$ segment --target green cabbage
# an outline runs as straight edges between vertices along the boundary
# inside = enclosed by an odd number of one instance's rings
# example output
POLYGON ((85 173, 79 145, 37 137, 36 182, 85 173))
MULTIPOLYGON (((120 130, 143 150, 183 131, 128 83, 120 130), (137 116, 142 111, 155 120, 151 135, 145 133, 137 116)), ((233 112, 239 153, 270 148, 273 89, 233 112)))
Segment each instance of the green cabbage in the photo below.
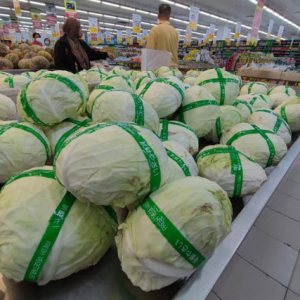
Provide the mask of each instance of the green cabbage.
POLYGON ((6 77, 4 76, 0 77, 0 90, 3 89, 15 88, 19 89, 21 88, 28 83, 31 82, 31 78, 30 80, 27 76, 17 75, 12 75, 14 76, 6 77))
MULTIPOLYGON (((39 285, 46 285, 49 281, 61 279, 81 270, 96 264, 102 257, 111 245, 117 230, 117 224, 103 207, 77 201, 57 182, 51 166, 38 169, 32 169, 11 178, 9 182, 2 190, 0 196, 0 271, 5 277, 18 281, 24 281, 26 272, 42 239, 51 218, 53 225, 59 223, 54 223, 55 217, 63 218, 65 211, 63 199, 69 198, 68 202, 75 201, 66 217, 61 229, 43 268, 37 279, 39 285), (62 202, 61 208, 57 206, 62 202), (53 214, 57 210, 56 215, 53 214)), ((51 240, 51 236, 42 249, 46 249, 51 240)), ((31 281, 34 272, 29 272, 31 281)))
POLYGON ((268 91, 268 85, 262 82, 254 82, 247 84, 243 86, 241 90, 240 95, 243 95, 257 93, 265 94, 266 95, 268 91))
POLYGON ((209 258, 217 247, 230 231, 232 211, 231 204, 225 191, 214 182, 198 177, 187 177, 175 181, 162 187, 151 195, 144 203, 131 213, 124 223, 119 228, 119 234, 116 238, 118 253, 122 268, 133 284, 145 291, 160 289, 192 274, 202 262, 201 258, 209 258), (172 229, 173 244, 169 242, 165 236, 169 237, 169 229, 172 229), (187 251, 187 257, 183 257, 182 251, 187 251), (191 251, 193 245, 195 250, 191 251), (155 219, 157 223, 153 225, 155 219))
POLYGON ((152 79, 156 79, 156 76, 154 72, 152 71, 141 71, 143 72, 139 72, 138 75, 137 73, 135 79, 137 79, 141 77, 147 77, 152 79))
POLYGON ((262 126, 251 125, 246 123, 242 123, 236 125, 230 129, 223 132, 221 140, 221 144, 226 145, 234 146, 238 150, 244 153, 262 166, 263 168, 278 164, 287 152, 287 148, 286 144, 282 138, 266 127, 261 125, 262 126))
POLYGON ((267 179, 266 173, 261 166, 244 154, 236 150, 234 147, 222 145, 216 145, 214 146, 209 146, 202 149, 197 158, 197 162, 200 176, 216 182, 218 184, 228 193, 229 197, 240 197, 255 193, 267 179))
POLYGON ((41 126, 51 126, 59 123, 68 118, 75 118, 84 112, 89 93, 88 86, 82 77, 66 71, 54 71, 56 72, 48 73, 24 86, 18 95, 17 102, 17 108, 20 115, 23 119, 31 123, 41 126))
POLYGON ((171 68, 163 66, 159 68, 158 68, 155 73, 155 74, 157 77, 161 77, 163 73, 165 73, 171 70, 169 69, 171 68))
POLYGON ((59 150, 55 157, 54 163, 56 170, 56 175, 60 182, 78 199, 82 201, 90 201, 100 205, 113 205, 123 207, 136 201, 142 199, 149 193, 165 183, 169 176, 169 166, 168 157, 163 145, 157 136, 148 129, 128 123, 105 123, 92 126, 85 129, 66 141, 59 150))
POLYGON ((290 96, 294 96, 296 94, 295 90, 290 87, 286 86, 275 86, 268 91, 268 95, 278 94, 279 93, 283 93, 290 97, 290 96))
POLYGON ((160 77, 176 77, 180 79, 184 76, 183 75, 181 71, 177 69, 176 70, 174 69, 163 73, 160 77))
POLYGON ((287 122, 292 132, 296 132, 300 131, 300 104, 290 104, 286 106, 281 106, 280 109, 277 110, 276 108, 275 112, 276 112, 287 122))
POLYGON ((192 86, 187 83, 183 83, 183 85, 186 91, 192 86))
POLYGON ((127 75, 131 77, 131 79, 135 80, 140 72, 140 71, 133 70, 129 70, 128 72, 127 70, 127 75))
POLYGON ((0 94, 0 120, 6 121, 7 120, 13 120, 16 116, 16 107, 14 102, 8 97, 6 95, 0 94))
POLYGON ((254 109, 251 104, 244 100, 236 100, 232 105, 238 109, 240 113, 242 118, 241 120, 242 122, 246 122, 251 114, 253 113, 254 109))
POLYGON ((96 84, 100 84, 103 79, 108 76, 108 72, 105 69, 101 68, 95 68, 88 70, 85 75, 85 81, 88 83, 96 84))
POLYGON ((49 142, 42 130, 37 127, 36 126, 26 122, 8 121, 0 122, 0 183, 6 182, 10 176, 20 173, 30 168, 44 166, 47 160, 50 156, 50 147, 49 142))
POLYGON ((135 91, 135 87, 133 81, 127 77, 119 75, 110 75, 102 80, 100 87, 102 85, 111 89, 113 88, 129 92, 133 92, 135 91))
POLYGON ((196 77, 192 76, 187 76, 182 78, 182 82, 185 83, 189 84, 190 86, 194 86, 197 79, 196 77))
POLYGON ((241 123, 242 119, 240 112, 236 107, 232 106, 226 106, 221 106, 220 108, 221 112, 220 116, 216 121, 215 125, 209 133, 205 136, 207 140, 213 142, 213 143, 217 143, 220 141, 222 134, 223 131, 229 129, 235 125, 241 123))
POLYGON ((201 71, 193 70, 189 70, 186 74, 188 76, 198 76, 203 72, 201 71))
POLYGON ((119 66, 116 66, 110 71, 109 72, 110 77, 112 75, 119 75, 125 77, 129 78, 127 77, 129 76, 126 70, 119 66))
POLYGON ((151 77, 147 76, 142 76, 144 77, 138 77, 135 81, 134 83, 135 85, 137 91, 140 87, 153 80, 151 77))
POLYGON ((215 125, 217 119, 220 115, 220 109, 219 104, 210 92, 206 88, 195 86, 190 88, 186 91, 186 95, 180 111, 180 115, 179 120, 187 125, 193 129, 196 133, 198 137, 202 137, 208 134, 212 130, 215 125))
POLYGON ((184 99, 185 93, 185 89, 182 83, 178 78, 174 77, 170 77, 166 78, 159 78, 151 81, 140 87, 136 92, 137 96, 138 95, 150 104, 156 111, 160 119, 169 116, 175 112, 179 108, 181 104, 184 99))
POLYGON ((94 101, 91 110, 91 116, 94 123, 113 122, 133 122, 139 125, 144 126, 156 133, 158 132, 159 124, 159 119, 157 114, 150 104, 145 101, 136 95, 132 93, 122 91, 114 90, 109 91, 103 91, 94 101))
POLYGON ((272 108, 273 104, 273 101, 270 96, 265 95, 261 94, 249 94, 245 95, 241 95, 236 98, 236 100, 241 100, 246 101, 252 106, 255 111, 255 109, 266 108, 272 108))

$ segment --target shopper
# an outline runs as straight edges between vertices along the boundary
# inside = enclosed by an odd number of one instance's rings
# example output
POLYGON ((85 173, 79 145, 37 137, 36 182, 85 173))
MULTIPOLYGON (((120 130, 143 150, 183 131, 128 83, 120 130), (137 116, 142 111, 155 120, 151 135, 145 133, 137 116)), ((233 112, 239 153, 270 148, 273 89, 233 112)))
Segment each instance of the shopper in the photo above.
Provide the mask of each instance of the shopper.
POLYGON ((178 65, 178 53, 179 39, 177 30, 170 24, 171 7, 167 4, 161 4, 159 7, 158 21, 159 19, 158 25, 151 29, 148 40, 146 48, 149 49, 162 50, 167 51, 172 53, 171 68, 176 68, 178 65))
POLYGON ((74 18, 68 18, 65 22, 62 29, 65 34, 56 42, 54 50, 54 61, 56 69, 69 71, 73 73, 83 70, 87 70, 91 68, 90 61, 102 59, 106 59, 108 57, 112 60, 114 60, 114 54, 111 52, 100 52, 96 50, 90 48, 84 41, 80 39, 82 36, 82 31, 80 22, 74 18))
POLYGON ((33 33, 33 37, 34 41, 33 41, 32 45, 37 45, 42 47, 43 45, 40 41, 41 35, 38 33, 33 33))

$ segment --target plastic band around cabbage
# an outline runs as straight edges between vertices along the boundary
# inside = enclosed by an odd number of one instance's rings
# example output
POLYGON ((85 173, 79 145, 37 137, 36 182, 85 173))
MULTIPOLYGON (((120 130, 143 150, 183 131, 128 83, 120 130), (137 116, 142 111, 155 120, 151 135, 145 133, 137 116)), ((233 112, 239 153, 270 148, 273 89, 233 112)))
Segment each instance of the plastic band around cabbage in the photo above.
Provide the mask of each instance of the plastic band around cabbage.
POLYGON ((138 90, 143 82, 143 80, 145 80, 147 78, 151 78, 151 76, 144 76, 139 78, 137 83, 136 86, 136 90, 138 90))
POLYGON ((226 90, 225 92, 225 87, 227 83, 236 83, 240 86, 240 82, 236 79, 232 78, 224 78, 222 73, 220 69, 219 68, 215 68, 218 78, 209 79, 201 82, 197 85, 202 86, 209 83, 219 83, 220 85, 220 105, 224 105, 225 103, 225 96, 226 90))
POLYGON ((227 146, 229 147, 222 147, 206 150, 198 154, 197 159, 219 154, 228 154, 230 155, 231 165, 231 174, 235 175, 235 181, 234 186, 233 197, 239 197, 242 195, 243 181, 243 169, 241 161, 239 155, 242 155, 251 161, 254 162, 254 160, 253 160, 246 155, 237 150, 232 146, 227 146))
POLYGON ((150 220, 168 242, 178 253, 184 259, 195 268, 197 268, 205 261, 205 257, 196 249, 180 231, 168 218, 160 209, 149 196, 148 198, 141 203, 140 207, 143 209, 150 220))
POLYGON ((107 127, 113 126, 117 126, 121 128, 133 137, 142 151, 147 161, 149 167, 150 173, 150 192, 153 192, 159 188, 161 184, 161 172, 159 162, 157 157, 154 151, 147 142, 131 124, 115 122, 116 123, 104 123, 95 125, 90 127, 83 131, 78 133, 73 137, 69 139, 65 140, 65 141, 58 150, 55 156, 54 160, 53 167, 56 173, 56 162, 62 150, 74 140, 83 135, 87 134, 91 134, 97 131, 107 127))
POLYGON ((284 121, 288 123, 288 120, 286 112, 286 108, 287 107, 283 106, 282 105, 281 110, 280 112, 283 119, 284 120, 286 120, 284 121))
POLYGON ((14 88, 14 83, 13 76, 11 77, 6 77, 4 81, 6 83, 8 83, 9 87, 10 88, 14 88))
POLYGON ((286 95, 290 97, 292 95, 290 95, 288 86, 285 86, 285 91, 286 95))
MULTIPOLYGON (((109 80, 115 78, 121 77, 126 81, 127 85, 131 88, 133 88, 128 78, 124 76, 120 75, 112 75, 107 77, 106 76, 105 80, 109 80)), ((114 70, 113 72, 115 72, 114 70)))
POLYGON ((39 79, 44 76, 42 75, 45 74, 47 71, 48 73, 48 70, 44 70, 40 71, 40 72, 37 78, 35 79, 39 79))
POLYGON ((237 108, 239 104, 242 104, 246 106, 249 110, 252 115, 253 111, 252 107, 247 101, 241 100, 237 100, 233 103, 233 107, 234 106, 237 108))
POLYGON ((188 167, 182 159, 177 155, 173 152, 166 148, 166 150, 168 157, 174 161, 180 168, 186 177, 192 176, 191 175, 191 174, 188 167))
POLYGON ((260 85, 266 87, 264 88, 268 88, 268 86, 266 84, 262 83, 252 82, 248 87, 248 94, 251 94, 252 93, 252 89, 254 85, 260 85))
POLYGON ((184 123, 186 123, 184 116, 184 113, 190 110, 205 106, 212 105, 219 106, 219 105, 218 101, 214 100, 201 100, 199 101, 198 101, 185 105, 180 108, 179 115, 179 120, 184 123))
POLYGON ((97 86, 93 89, 96 90, 115 90, 115 87, 110 86, 106 85, 101 85, 101 84, 97 86))
POLYGON ((144 106, 143 102, 140 97, 135 94, 131 93, 131 95, 134 101, 135 105, 135 123, 141 126, 144 126, 145 124, 145 117, 144 106))
POLYGON ((181 102, 183 102, 185 95, 183 91, 181 89, 176 83, 169 81, 169 79, 167 78, 157 78, 147 83, 139 95, 139 96, 143 98, 145 94, 154 82, 155 83, 163 83, 171 86, 177 90, 181 97, 181 102))
POLYGON ((3 125, 0 124, 0 136, 7 131, 12 128, 20 129, 32 134, 33 135, 42 143, 45 148, 47 160, 50 158, 50 150, 48 145, 46 141, 38 132, 31 128, 26 126, 27 125, 22 125, 22 123, 20 122, 14 122, 16 123, 11 123, 3 125))
POLYGON ((270 95, 272 91, 277 87, 275 86, 271 88, 267 93, 267 95, 270 95))
MULTIPOLYGON (((37 117, 37 116, 32 108, 28 102, 27 97, 27 90, 31 83, 29 81, 29 83, 25 85, 22 89, 20 93, 20 101, 22 105, 23 109, 27 116, 31 118, 36 124, 42 126, 46 126, 48 127, 49 125, 45 123, 37 117)), ((74 92, 76 92, 79 94, 81 101, 81 106, 83 105, 85 100, 83 94, 81 90, 74 82, 67 78, 57 74, 48 74, 43 77, 43 79, 54 79, 64 84, 74 92)), ((80 108, 79 106, 78 111, 80 108)))
POLYGON ((252 134, 258 134, 264 138, 268 146, 270 155, 269 156, 268 163, 267 161, 266 167, 268 167, 272 166, 273 160, 276 154, 276 151, 273 143, 269 138, 267 135, 267 134, 271 134, 276 135, 273 131, 260 129, 258 126, 252 124, 248 124, 254 128, 251 130, 249 130, 241 131, 232 136, 227 142, 226 144, 230 146, 237 140, 242 137, 252 134))
POLYGON ((25 72, 24 75, 25 76, 30 79, 32 80, 33 79, 29 73, 30 72, 25 72))
POLYGON ((279 115, 273 111, 268 110, 264 109, 258 109, 260 110, 256 110, 256 112, 264 112, 272 115, 276 117, 277 117, 277 119, 273 129, 273 130, 276 134, 279 130, 282 124, 284 124, 284 125, 290 134, 291 136, 292 134, 291 130, 287 122, 279 115))
POLYGON ((216 121, 216 122, 215 126, 218 140, 220 141, 220 140, 222 136, 222 133, 221 120, 219 116, 216 121))
POLYGON ((0 75, 7 77, 12 77, 12 75, 5 72, 1 72, 0 70, 0 75))
POLYGON ((107 77, 108 75, 102 72, 103 71, 99 68, 96 69, 97 68, 91 69, 86 73, 96 73, 94 72, 99 73, 101 80, 103 77, 107 77))
POLYGON ((253 97, 253 98, 250 102, 251 105, 253 106, 257 100, 261 100, 267 103, 268 103, 266 99, 261 97, 262 96, 256 96, 258 97, 253 97))

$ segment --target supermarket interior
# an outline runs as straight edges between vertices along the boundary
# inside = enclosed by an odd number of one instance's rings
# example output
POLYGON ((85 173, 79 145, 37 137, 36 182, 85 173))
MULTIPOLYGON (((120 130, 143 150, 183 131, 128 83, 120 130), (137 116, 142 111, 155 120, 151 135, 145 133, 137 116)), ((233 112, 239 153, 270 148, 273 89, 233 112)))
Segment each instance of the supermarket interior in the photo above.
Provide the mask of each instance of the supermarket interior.
POLYGON ((35 0, 0 0, 0 300, 300 300, 300 0, 151 0, 35 0))

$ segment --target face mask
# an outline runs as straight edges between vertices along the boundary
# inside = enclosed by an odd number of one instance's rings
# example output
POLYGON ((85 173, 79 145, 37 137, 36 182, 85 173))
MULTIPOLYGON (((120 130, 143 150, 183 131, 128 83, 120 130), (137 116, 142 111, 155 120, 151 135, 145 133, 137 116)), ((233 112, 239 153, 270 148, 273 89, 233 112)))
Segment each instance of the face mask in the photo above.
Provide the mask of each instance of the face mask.
POLYGON ((36 41, 40 41, 40 38, 36 38, 36 41))

